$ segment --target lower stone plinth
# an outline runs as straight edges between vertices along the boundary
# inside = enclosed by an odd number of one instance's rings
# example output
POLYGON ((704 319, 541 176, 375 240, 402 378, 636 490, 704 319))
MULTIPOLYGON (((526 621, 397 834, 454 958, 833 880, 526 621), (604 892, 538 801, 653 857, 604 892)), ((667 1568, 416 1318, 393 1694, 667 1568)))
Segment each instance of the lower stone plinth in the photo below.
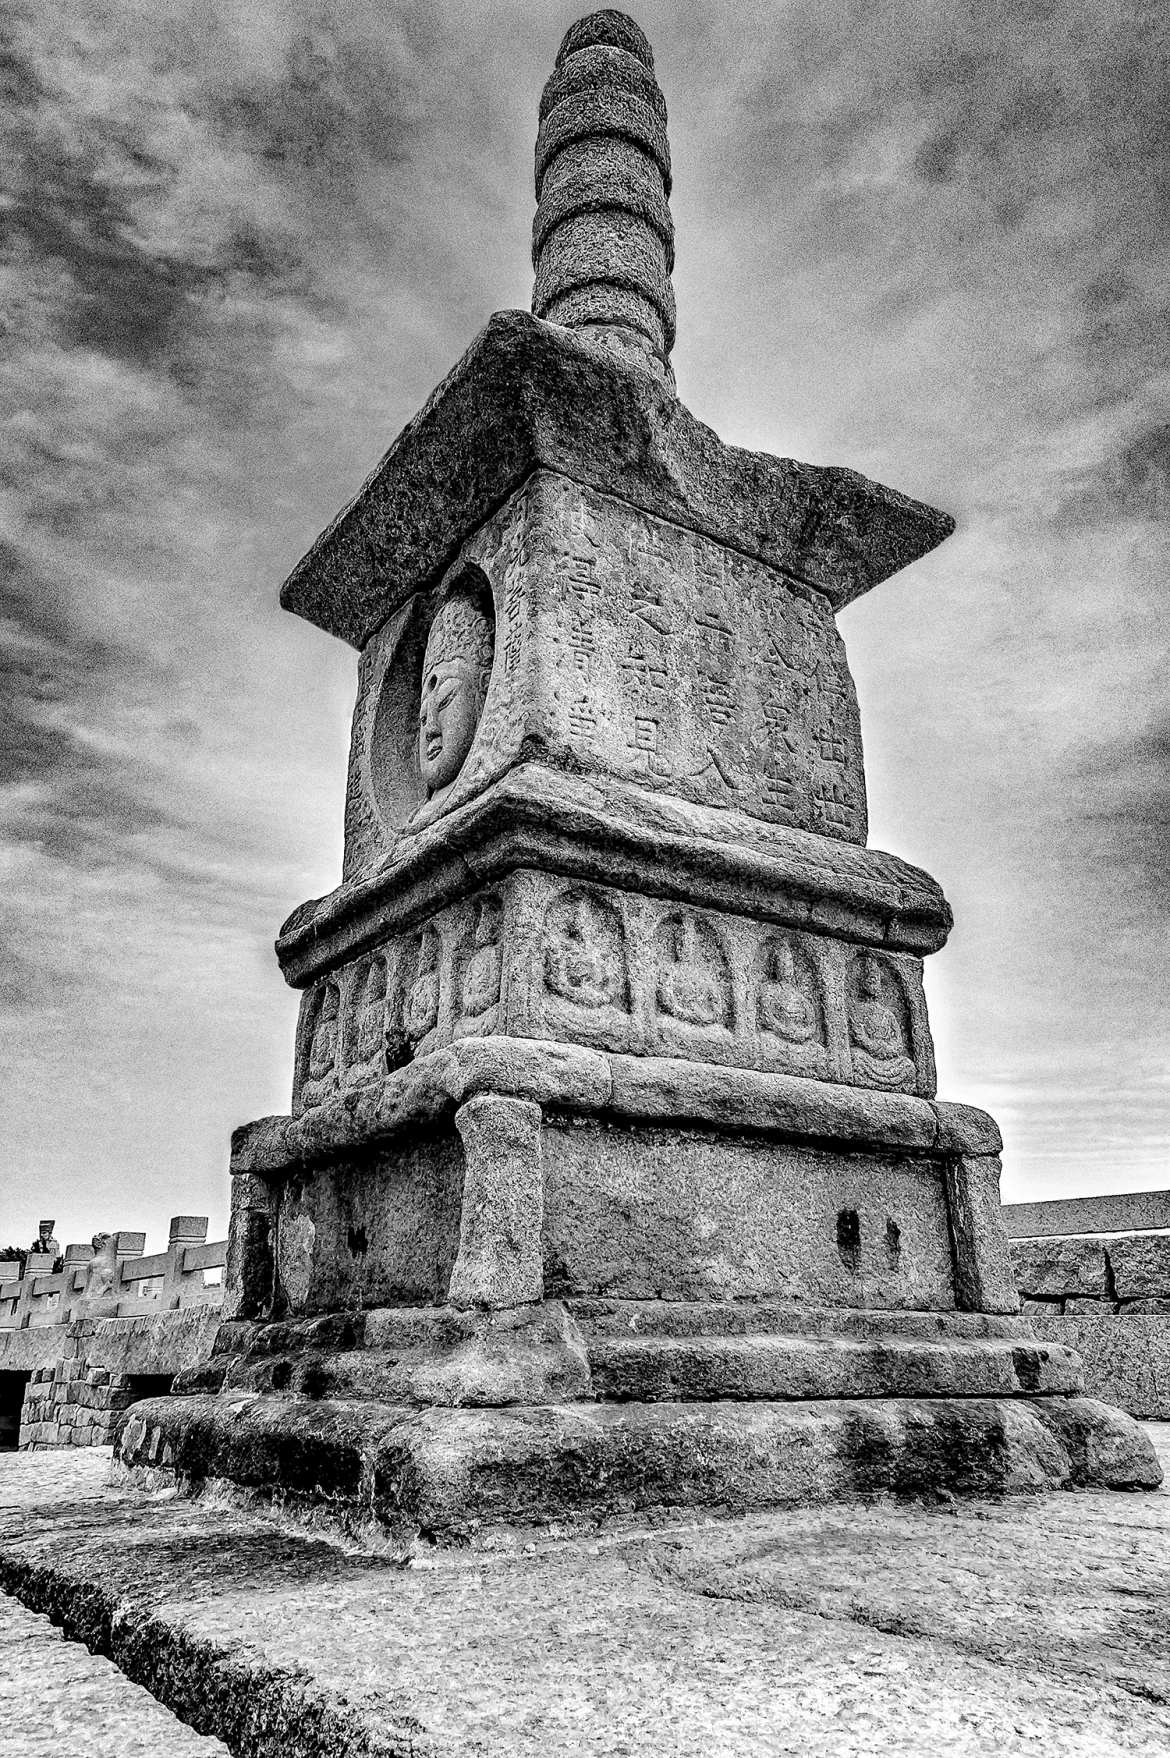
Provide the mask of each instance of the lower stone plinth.
POLYGON ((406 1549, 420 1540, 461 1544, 515 1526, 576 1527, 655 1513, 663 1518, 704 1509, 737 1512, 887 1494, 904 1496, 1009 1494, 1069 1487, 1152 1488, 1162 1477, 1148 1437, 1131 1419, 1094 1401, 1074 1396, 1025 1399, 886 1399, 518 1406, 507 1409, 410 1409, 364 1402, 241 1394, 152 1400, 134 1408, 121 1438, 120 1464, 156 1483, 160 1473, 189 1487, 226 1482, 286 1507, 323 1512, 352 1529, 377 1528, 406 1549))

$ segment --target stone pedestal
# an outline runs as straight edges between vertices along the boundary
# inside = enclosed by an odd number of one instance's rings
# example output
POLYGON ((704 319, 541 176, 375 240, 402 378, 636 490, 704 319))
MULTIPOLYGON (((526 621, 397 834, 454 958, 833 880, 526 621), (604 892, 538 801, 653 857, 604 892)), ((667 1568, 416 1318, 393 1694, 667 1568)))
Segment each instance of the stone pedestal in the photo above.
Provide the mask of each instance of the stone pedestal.
POLYGON ((303 991, 291 1112, 237 1130, 225 1315, 213 1362, 126 1425, 123 1461, 238 1484, 409 1533, 464 1537, 486 1523, 600 1518, 650 1507, 749 1506, 866 1491, 1009 1490, 1066 1482, 1157 1482, 1154 1454, 1132 1422, 1084 1399, 1076 1356, 1036 1339, 1019 1313, 998 1206, 999 1132, 983 1113, 937 1102, 922 960, 944 944, 952 916, 936 882, 893 856, 869 849, 858 706, 833 613, 945 538, 948 517, 857 475, 726 447, 673 393, 666 116, 644 36, 610 11, 573 27, 543 99, 537 160, 536 307, 555 320, 499 313, 285 584, 282 603, 361 649, 340 887, 294 912, 276 946, 286 978, 303 991))

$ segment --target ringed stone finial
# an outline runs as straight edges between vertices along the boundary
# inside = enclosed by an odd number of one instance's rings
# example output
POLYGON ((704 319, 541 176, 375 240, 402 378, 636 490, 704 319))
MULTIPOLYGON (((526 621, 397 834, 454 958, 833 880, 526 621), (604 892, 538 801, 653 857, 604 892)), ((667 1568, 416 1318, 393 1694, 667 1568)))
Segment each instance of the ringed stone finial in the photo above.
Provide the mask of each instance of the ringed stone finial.
POLYGON ((637 24, 623 13, 605 9, 579 20, 566 34, 541 99, 535 164, 537 205, 533 241, 534 288, 531 308, 536 316, 570 327, 596 326, 615 340, 634 339, 666 375, 675 335, 675 303, 670 278, 674 258, 673 227, 668 202, 671 184, 666 105, 654 75, 651 45, 637 24))

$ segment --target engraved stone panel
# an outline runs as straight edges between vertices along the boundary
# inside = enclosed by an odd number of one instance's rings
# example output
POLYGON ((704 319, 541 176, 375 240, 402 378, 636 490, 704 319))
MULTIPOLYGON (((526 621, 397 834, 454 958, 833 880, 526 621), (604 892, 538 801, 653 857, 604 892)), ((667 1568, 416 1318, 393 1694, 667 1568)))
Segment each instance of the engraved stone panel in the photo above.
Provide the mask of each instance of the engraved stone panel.
POLYGON ((533 564, 527 586, 548 678, 547 709, 551 742, 571 750, 578 762, 696 800, 859 843, 867 828, 857 705, 841 642, 826 598, 760 563, 545 472, 527 487, 529 528, 539 527, 542 541, 526 545, 533 564))
POLYGON ((550 472, 540 471, 468 541, 434 594, 421 592, 372 638, 362 658, 347 807, 346 877, 366 871, 396 842, 471 797, 516 762, 532 760, 600 772, 693 801, 859 844, 866 836, 865 792, 857 704, 842 645, 826 596, 769 566, 550 472), (491 686, 482 693, 484 641, 466 639, 445 665, 463 675, 464 694, 444 711, 459 721, 447 748, 464 754, 451 774, 421 776, 415 715, 428 712, 420 691, 427 638, 471 580, 492 630, 491 686))
POLYGON ((773 1298, 835 1306, 954 1309, 955 1295, 941 1168, 936 1163, 872 1154, 827 1153, 795 1146, 662 1128, 546 1127, 543 1142, 545 1193, 544 1244, 546 1293, 675 1300, 773 1298))

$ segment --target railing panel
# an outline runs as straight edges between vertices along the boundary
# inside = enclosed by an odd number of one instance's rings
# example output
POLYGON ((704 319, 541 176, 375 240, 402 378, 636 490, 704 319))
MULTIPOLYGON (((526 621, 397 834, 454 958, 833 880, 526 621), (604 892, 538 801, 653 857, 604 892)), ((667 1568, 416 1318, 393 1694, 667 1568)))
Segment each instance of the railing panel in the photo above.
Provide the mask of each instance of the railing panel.
POLYGON ((186 1247, 183 1257, 183 1269, 185 1273, 226 1267, 227 1240, 202 1245, 186 1247))

